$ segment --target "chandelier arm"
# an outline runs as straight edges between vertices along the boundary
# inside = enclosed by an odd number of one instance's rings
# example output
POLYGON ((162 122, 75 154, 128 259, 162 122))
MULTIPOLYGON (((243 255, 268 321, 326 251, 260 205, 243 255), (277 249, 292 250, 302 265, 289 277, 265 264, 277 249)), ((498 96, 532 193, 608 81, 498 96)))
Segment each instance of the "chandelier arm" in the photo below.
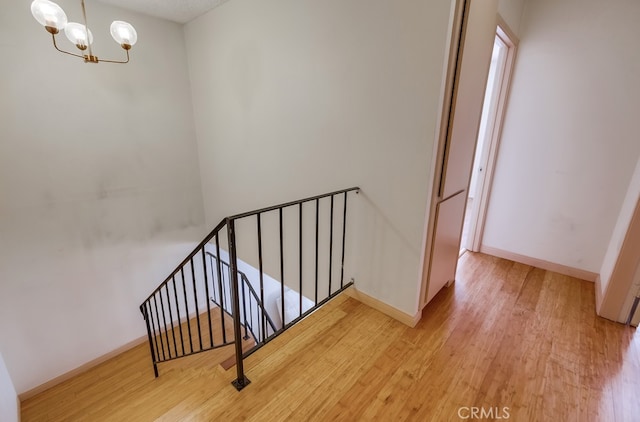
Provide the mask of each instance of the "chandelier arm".
POLYGON ((53 44, 56 50, 63 53, 73 56, 81 58, 85 59, 84 58, 84 56, 66 51, 60 49, 57 45, 56 41, 55 34, 51 34, 52 36, 52 38, 53 44))
POLYGON ((125 49, 127 57, 126 61, 122 61, 110 60, 101 59, 98 61, 102 62, 113 63, 124 64, 128 63, 130 58, 129 55, 129 51, 125 49))
POLYGON ((86 15, 86 11, 85 4, 84 0, 81 0, 81 4, 83 17, 84 20, 85 32, 87 39, 88 49, 88 53, 90 57, 93 55, 92 52, 91 42, 89 41, 88 24, 86 15))

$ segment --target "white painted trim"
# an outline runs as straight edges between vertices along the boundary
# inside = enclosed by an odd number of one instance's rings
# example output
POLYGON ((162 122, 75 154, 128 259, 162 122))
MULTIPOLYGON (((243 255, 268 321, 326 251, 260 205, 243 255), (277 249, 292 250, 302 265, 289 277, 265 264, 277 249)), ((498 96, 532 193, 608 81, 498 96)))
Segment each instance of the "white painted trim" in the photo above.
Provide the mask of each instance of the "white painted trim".
POLYGON ((636 297, 640 297, 640 260, 636 263, 636 267, 633 278, 633 281, 621 310, 620 315, 618 319, 619 322, 626 323, 628 319, 632 309, 632 307, 636 297))
POLYGON ((492 247, 481 245, 480 252, 486 254, 509 260, 523 264, 569 276, 588 281, 594 282, 598 279, 599 274, 592 272, 567 266, 560 264, 551 262, 536 258, 526 256, 492 247))
POLYGON ((519 40, 498 13, 497 18, 496 36, 507 48, 504 67, 499 75, 500 83, 500 90, 496 99, 496 108, 493 114, 488 116, 492 125, 488 144, 484 146, 487 150, 483 176, 478 182, 476 190, 479 194, 474 200, 473 213, 469 221, 473 228, 469 233, 467 244, 462 246, 473 251, 479 251, 481 247, 494 177, 494 172, 496 165, 511 86, 512 75, 514 70, 519 40))
POLYGON ((432 183, 428 185, 427 198, 432 198, 431 203, 426 207, 425 212, 421 250, 419 283, 416 300, 416 308, 420 309, 424 307, 423 301, 426 297, 426 293, 430 252, 432 240, 432 223, 433 215, 435 211, 433 206, 437 201, 434 196, 436 173, 440 171, 438 163, 442 160, 441 156, 443 129, 446 125, 448 121, 447 95, 450 95, 450 91, 452 60, 452 46, 455 41, 456 31, 455 33, 456 20, 459 16, 457 11, 459 7, 459 1, 455 0, 451 4, 446 45, 449 52, 449 56, 447 60, 443 62, 441 87, 439 97, 439 104, 443 105, 438 110, 438 114, 436 122, 435 137, 432 149, 432 156, 430 164, 429 179, 432 183))
POLYGON ((602 304, 602 283, 600 275, 599 274, 596 278, 595 283, 595 303, 596 307, 595 308, 598 315, 600 314, 600 308, 602 304))
POLYGON ((455 78, 458 58, 462 55, 459 50, 461 48, 460 41, 463 37, 463 9, 466 2, 471 0, 453 0, 448 32, 447 47, 448 56, 445 63, 438 121, 437 126, 437 138, 433 149, 432 168, 430 175, 432 184, 430 188, 429 197, 430 198, 425 217, 424 241, 422 246, 421 263, 420 290, 418 300, 418 309, 425 308, 428 290, 430 266, 435 223, 436 208, 439 201, 439 189, 442 177, 444 162, 445 146, 449 132, 450 123, 452 119, 451 108, 455 99, 455 78))
POLYGON ((38 386, 18 395, 18 397, 21 402, 49 389, 89 370, 103 363, 108 360, 121 354, 139 345, 148 341, 148 337, 145 335, 121 346, 72 370, 54 378, 38 386))
POLYGON ((413 316, 405 313, 400 310, 358 290, 353 286, 344 291, 347 295, 376 310, 412 328, 415 327, 422 317, 422 310, 420 310, 413 316))

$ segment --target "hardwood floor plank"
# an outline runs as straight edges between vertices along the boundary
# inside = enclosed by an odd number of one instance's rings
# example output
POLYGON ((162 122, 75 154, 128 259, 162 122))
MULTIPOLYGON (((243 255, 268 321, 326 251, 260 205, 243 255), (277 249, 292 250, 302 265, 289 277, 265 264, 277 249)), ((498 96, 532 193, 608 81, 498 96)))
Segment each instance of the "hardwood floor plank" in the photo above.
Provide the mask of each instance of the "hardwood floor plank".
POLYGON ((388 317, 380 318, 379 313, 362 305, 368 313, 365 319, 380 319, 379 323, 375 324, 376 331, 364 333, 368 338, 366 342, 361 342, 361 346, 350 346, 348 342, 341 344, 339 348, 332 348, 332 353, 327 356, 328 362, 327 373, 328 377, 314 379, 312 385, 314 389, 309 392, 309 399, 300 404, 290 415, 291 420, 302 420, 307 416, 312 415, 311 420, 325 421, 329 419, 328 415, 346 393, 353 390, 356 383, 367 373, 377 360, 390 346, 398 341, 400 335, 407 329, 398 325, 395 321, 388 317), (368 359, 361 359, 357 360, 345 359, 346 355, 367 355, 368 359), (336 383, 330 378, 337 379, 336 383))

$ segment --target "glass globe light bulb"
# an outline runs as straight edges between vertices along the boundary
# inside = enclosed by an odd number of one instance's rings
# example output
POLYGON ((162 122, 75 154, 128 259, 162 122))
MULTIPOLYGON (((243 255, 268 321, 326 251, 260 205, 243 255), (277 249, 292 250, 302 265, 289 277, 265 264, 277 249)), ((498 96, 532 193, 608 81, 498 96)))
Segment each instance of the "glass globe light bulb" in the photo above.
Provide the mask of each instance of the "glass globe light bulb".
POLYGON ((124 48, 128 49, 132 46, 137 42, 137 33, 134 27, 130 24, 126 22, 122 21, 113 21, 110 27, 110 32, 114 40, 124 48))
POLYGON ((61 7, 55 3, 49 0, 34 0, 31 5, 31 11, 33 16, 39 23, 47 28, 53 28, 56 33, 65 28, 67 21, 67 16, 61 7))
POLYGON ((70 42, 77 46, 79 49, 84 50, 88 45, 93 43, 93 37, 91 31, 83 25, 79 23, 71 22, 66 25, 64 30, 66 35, 70 42))

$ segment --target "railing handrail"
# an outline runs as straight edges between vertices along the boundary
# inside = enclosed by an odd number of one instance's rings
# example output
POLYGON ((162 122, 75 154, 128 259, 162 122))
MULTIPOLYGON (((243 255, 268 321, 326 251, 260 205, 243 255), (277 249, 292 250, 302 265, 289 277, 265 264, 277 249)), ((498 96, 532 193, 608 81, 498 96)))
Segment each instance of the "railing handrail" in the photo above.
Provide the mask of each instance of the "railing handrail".
MULTIPOLYGON (((248 279, 248 278, 244 272, 238 269, 237 272, 241 277, 244 283, 249 287, 250 293, 254 298, 259 305, 269 324, 273 331, 277 331, 274 323, 264 307, 264 303, 260 299, 255 290, 248 279)), ((230 264, 224 261, 225 260, 220 259, 215 255, 208 251, 205 251, 205 253, 217 261, 219 260, 221 264, 225 265, 230 268, 230 264)), ((224 310, 224 306, 222 303, 221 305, 224 310)))
POLYGON ((330 197, 336 195, 353 191, 358 191, 361 189, 358 187, 353 187, 324 194, 314 196, 273 206, 263 208, 243 213, 237 214, 227 218, 227 220, 236 220, 242 218, 275 210, 301 204, 302 203, 313 201, 317 199, 322 199, 326 197, 330 197))
POLYGON ((353 187, 332 192, 314 196, 273 206, 263 208, 223 218, 221 222, 197 245, 194 249, 170 274, 142 303, 141 306, 148 301, 174 277, 186 263, 190 261, 227 223, 230 220, 234 220, 283 208, 332 196, 353 191, 359 191, 360 187, 353 187))

